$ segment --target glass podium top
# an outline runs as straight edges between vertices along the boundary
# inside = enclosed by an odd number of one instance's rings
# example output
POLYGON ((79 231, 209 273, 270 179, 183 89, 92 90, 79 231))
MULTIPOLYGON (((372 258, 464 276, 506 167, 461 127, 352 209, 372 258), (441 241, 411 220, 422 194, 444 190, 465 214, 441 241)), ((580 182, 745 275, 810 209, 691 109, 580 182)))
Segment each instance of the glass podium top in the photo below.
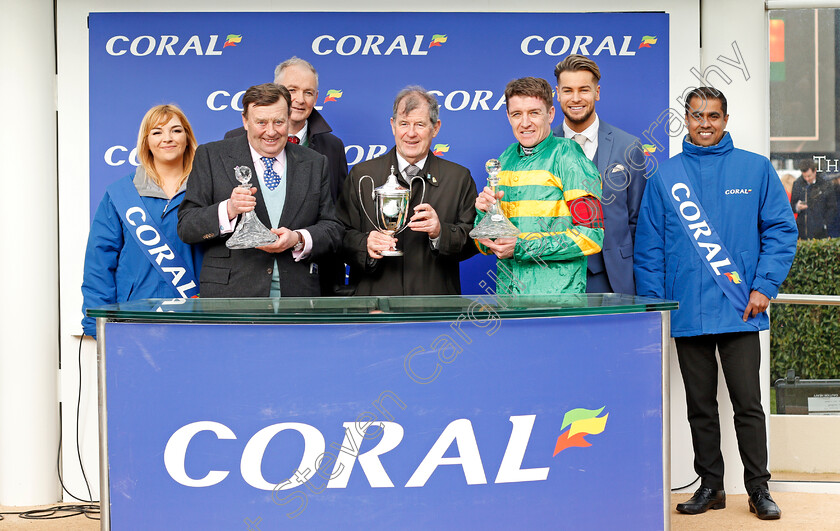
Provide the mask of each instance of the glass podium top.
POLYGON ((184 323, 353 323, 378 322, 454 321, 460 317, 473 319, 522 318, 575 316, 668 311, 678 309, 678 302, 645 297, 616 294, 569 294, 562 295, 492 296, 488 295, 434 296, 288 298, 190 299, 147 299, 114 304, 86 310, 88 316, 115 321, 171 322, 184 323))

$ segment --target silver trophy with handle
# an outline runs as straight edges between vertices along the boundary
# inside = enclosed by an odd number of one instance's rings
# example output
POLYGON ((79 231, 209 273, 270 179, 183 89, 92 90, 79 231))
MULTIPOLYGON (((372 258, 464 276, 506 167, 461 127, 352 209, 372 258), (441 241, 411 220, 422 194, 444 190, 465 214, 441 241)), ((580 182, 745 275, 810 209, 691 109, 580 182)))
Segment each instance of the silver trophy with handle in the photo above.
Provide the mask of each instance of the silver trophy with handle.
MULTIPOLYGON (((379 231, 390 236, 394 236, 406 229, 409 218, 409 204, 414 180, 419 179, 422 185, 421 203, 424 203, 425 191, 425 182, 421 176, 415 176, 409 182, 409 188, 404 187, 399 183, 395 174, 395 169, 392 165, 391 172, 385 184, 374 189, 370 195, 374 203, 375 219, 371 218, 365 207, 362 191, 362 182, 366 179, 371 180, 371 188, 375 185, 372 177, 365 175, 360 178, 358 191, 360 204, 365 215, 370 223, 379 231)), ((403 250, 391 249, 380 252, 381 256, 403 256, 403 250)))

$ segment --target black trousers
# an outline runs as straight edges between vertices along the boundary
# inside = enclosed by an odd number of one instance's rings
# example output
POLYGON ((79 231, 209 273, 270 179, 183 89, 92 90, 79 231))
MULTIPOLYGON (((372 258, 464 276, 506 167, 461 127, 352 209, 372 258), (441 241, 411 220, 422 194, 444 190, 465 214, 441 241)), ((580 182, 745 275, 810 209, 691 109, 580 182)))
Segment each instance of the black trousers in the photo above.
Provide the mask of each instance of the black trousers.
POLYGON ((701 477, 702 486, 714 489, 723 489, 724 463, 720 447, 720 426, 717 401, 718 371, 715 347, 719 353, 723 372, 734 412, 734 422, 740 455, 744 468, 744 483, 748 492, 755 487, 766 487, 770 476, 767 466, 767 439, 764 413, 761 406, 759 373, 760 361, 760 348, 758 332, 745 332, 675 338, 680 366, 686 392, 687 410, 695 456, 694 465, 696 473, 701 477))

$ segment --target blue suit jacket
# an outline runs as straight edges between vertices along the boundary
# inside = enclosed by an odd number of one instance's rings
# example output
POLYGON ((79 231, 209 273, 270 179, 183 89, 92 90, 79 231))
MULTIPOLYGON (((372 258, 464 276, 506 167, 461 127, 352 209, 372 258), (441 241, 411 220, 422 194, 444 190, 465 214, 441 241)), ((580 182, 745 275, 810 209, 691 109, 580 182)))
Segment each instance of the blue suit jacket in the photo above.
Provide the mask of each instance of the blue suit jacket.
MULTIPOLYGON (((636 226, 640 205, 647 179, 644 152, 639 139, 618 128, 612 126, 599 118, 598 145, 594 160, 602 179, 603 196, 602 201, 605 229, 602 253, 588 256, 587 267, 588 276, 606 271, 612 290, 617 293, 636 294, 633 270, 633 254, 636 226)), ((553 131, 555 136, 564 136, 562 121, 553 131)))

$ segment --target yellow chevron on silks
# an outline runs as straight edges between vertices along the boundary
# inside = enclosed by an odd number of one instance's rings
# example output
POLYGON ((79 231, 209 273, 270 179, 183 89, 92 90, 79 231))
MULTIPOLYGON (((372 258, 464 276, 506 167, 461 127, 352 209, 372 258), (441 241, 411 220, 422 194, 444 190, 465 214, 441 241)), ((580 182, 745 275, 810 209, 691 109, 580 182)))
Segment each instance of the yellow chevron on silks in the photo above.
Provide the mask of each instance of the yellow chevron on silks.
POLYGON ((589 196, 593 196, 592 193, 585 190, 577 189, 570 190, 564 191, 564 201, 570 202, 581 197, 589 196))
POLYGON ((519 237, 526 241, 537 240, 546 237, 554 237, 566 234, 567 236, 569 231, 565 231, 561 232, 522 232, 519 237))
POLYGON ((555 237, 560 235, 564 235, 572 239, 581 250, 584 255, 596 254, 601 251, 601 247, 589 238, 585 236, 576 229, 571 229, 560 232, 522 232, 519 237, 527 241, 536 240, 548 237, 555 237))
POLYGON ((578 433, 599 434, 604 431, 609 414, 608 413, 601 417, 575 421, 571 424, 569 436, 572 436, 578 433))
POLYGON ((601 251, 601 247, 592 240, 576 230, 570 230, 565 232, 578 246, 580 248, 584 255, 589 255, 596 254, 601 251))
POLYGON ((526 186, 531 185, 557 187, 563 187, 559 178, 550 172, 545 170, 528 170, 526 171, 503 171, 499 173, 500 183, 507 186, 526 186))
POLYGON ((570 217, 571 215, 567 205, 564 201, 548 200, 549 201, 533 200, 523 200, 519 201, 501 202, 501 207, 507 218, 522 217, 570 217))

